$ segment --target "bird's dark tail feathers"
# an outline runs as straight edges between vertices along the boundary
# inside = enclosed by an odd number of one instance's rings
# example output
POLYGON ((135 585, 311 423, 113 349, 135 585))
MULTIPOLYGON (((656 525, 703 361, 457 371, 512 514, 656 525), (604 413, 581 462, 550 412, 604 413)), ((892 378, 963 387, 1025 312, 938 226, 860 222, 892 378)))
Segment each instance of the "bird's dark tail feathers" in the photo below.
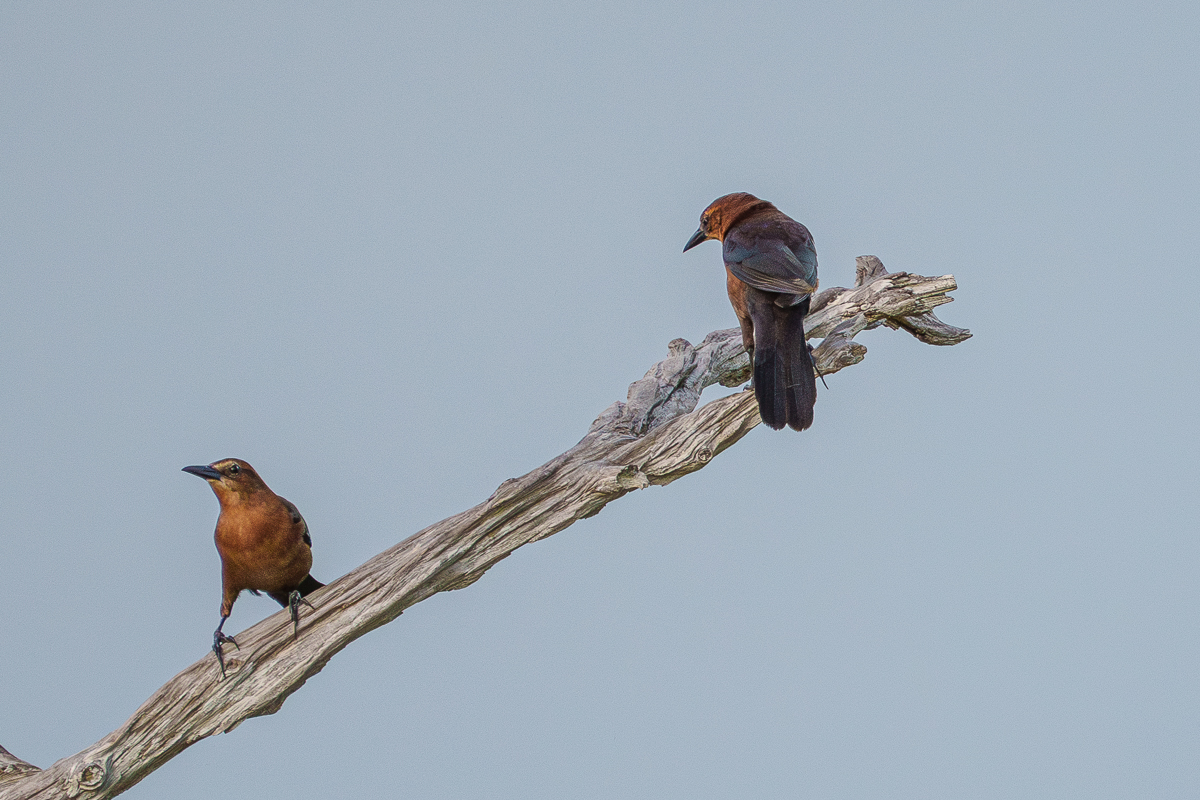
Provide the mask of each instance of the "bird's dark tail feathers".
POLYGON ((811 426, 816 395, 815 370, 806 341, 803 325, 811 300, 806 298, 798 304, 787 308, 769 304, 760 307, 763 319, 755 319, 754 387, 762 420, 769 428, 780 429, 786 425, 800 432, 811 426))
MULTIPOLYGON (((297 588, 301 596, 304 597, 325 585, 314 578, 309 573, 297 588)), ((289 604, 289 592, 269 592, 268 594, 282 606, 287 607, 289 604)))

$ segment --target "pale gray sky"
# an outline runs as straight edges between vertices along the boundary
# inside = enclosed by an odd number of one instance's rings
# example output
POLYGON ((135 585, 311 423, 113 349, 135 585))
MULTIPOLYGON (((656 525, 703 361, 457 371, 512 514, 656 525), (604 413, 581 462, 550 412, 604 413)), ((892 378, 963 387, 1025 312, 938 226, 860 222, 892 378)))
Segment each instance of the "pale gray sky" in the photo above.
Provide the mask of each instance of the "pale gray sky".
MULTIPOLYGON (((890 270, 956 275, 961 287, 941 317, 976 334, 957 348, 932 348, 889 330, 865 335, 866 363, 831 378, 806 434, 759 429, 693 477, 625 497, 598 516, 512 556, 467 590, 433 598, 345 650, 276 713, 194 746, 127 794, 128 798, 333 797, 349 782, 361 796, 440 798, 1063 798, 1193 797, 1200 779, 1200 546, 1196 534, 1196 333, 1187 305, 1196 294, 1200 12, 1194 3, 807 3, 803 4, 227 4, 196 9, 158 3, 6 3, 0 10, 0 543, 6 647, 0 679, 0 745, 44 767, 119 726, 161 683, 204 654, 219 616, 219 563, 211 539, 218 503, 182 466, 241 456, 305 513, 315 541, 315 575, 326 582, 564 450, 678 338, 734 326, 716 244, 680 253, 706 204, 722 193, 747 190, 771 200, 814 231, 824 287, 849 284, 856 254, 878 254, 890 270)), ((278 609, 269 599, 242 597, 227 628, 235 633, 278 609)))

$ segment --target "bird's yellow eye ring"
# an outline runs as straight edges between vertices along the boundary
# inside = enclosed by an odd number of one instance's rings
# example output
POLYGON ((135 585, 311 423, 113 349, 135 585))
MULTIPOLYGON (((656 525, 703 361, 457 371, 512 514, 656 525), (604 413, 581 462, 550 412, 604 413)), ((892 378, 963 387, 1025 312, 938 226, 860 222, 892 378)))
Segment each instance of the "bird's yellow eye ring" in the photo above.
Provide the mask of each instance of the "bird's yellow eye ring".
POLYGON ((240 473, 241 469, 239 465, 235 463, 231 465, 228 469, 228 473, 231 475, 236 475, 240 473))

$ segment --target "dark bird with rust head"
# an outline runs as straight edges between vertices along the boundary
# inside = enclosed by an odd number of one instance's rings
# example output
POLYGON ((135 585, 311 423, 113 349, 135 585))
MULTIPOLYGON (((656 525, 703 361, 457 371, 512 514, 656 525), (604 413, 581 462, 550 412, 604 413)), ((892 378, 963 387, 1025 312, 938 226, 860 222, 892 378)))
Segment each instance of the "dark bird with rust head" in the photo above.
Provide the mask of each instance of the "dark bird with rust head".
POLYGON ((802 325, 818 285, 816 252, 810 231, 768 202, 747 193, 733 193, 716 199, 702 214, 699 228, 685 246, 684 252, 711 238, 723 242, 723 257, 727 273, 727 292, 740 324, 744 346, 753 364, 753 385, 763 423, 776 430, 788 426, 799 431, 811 426, 816 398, 815 369, 802 325))
POLYGON ((199 476, 209 483, 221 505, 215 533, 215 543, 221 559, 223 591, 220 622, 214 634, 212 649, 225 676, 222 646, 226 642, 237 648, 236 640, 221 631, 241 590, 264 592, 289 610, 294 629, 294 636, 298 636, 299 608, 301 604, 312 606, 304 597, 324 585, 311 577, 312 555, 309 528, 295 505, 274 493, 247 462, 230 458, 204 466, 187 466, 183 471, 199 476))

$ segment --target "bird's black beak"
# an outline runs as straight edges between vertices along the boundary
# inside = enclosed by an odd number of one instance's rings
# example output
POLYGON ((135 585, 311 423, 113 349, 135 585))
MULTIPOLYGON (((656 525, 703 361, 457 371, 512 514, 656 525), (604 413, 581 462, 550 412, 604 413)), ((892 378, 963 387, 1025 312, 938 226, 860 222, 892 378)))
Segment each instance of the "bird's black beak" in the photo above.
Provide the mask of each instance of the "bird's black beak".
POLYGON ((219 480, 223 477, 221 473, 209 466, 198 466, 189 466, 182 468, 182 471, 198 476, 206 480, 219 480))
POLYGON ((688 241, 683 250, 683 253, 710 238, 706 232, 702 229, 698 229, 688 241))

